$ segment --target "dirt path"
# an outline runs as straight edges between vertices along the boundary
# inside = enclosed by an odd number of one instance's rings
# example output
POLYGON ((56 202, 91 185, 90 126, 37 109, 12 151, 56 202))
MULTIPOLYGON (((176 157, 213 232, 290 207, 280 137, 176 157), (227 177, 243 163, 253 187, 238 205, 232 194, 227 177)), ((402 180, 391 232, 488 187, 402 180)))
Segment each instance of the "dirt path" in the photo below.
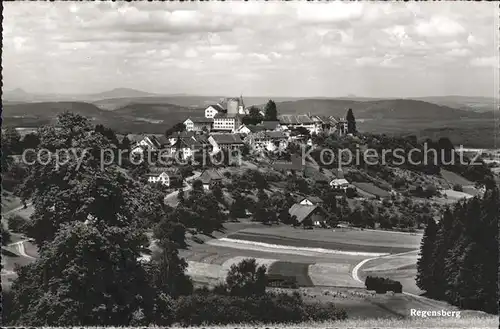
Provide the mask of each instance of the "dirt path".
MULTIPOLYGON (((3 217, 11 214, 21 210, 25 208, 23 207, 25 206, 21 205, 17 207, 1 214, 2 216, 3 217)), ((32 205, 32 203, 31 202, 26 204, 26 207, 28 207, 32 205)))
POLYGON ((25 250, 24 242, 26 242, 29 240, 23 240, 19 241, 8 245, 15 248, 17 253, 21 256, 25 257, 29 259, 35 259, 35 258, 27 254, 25 250))

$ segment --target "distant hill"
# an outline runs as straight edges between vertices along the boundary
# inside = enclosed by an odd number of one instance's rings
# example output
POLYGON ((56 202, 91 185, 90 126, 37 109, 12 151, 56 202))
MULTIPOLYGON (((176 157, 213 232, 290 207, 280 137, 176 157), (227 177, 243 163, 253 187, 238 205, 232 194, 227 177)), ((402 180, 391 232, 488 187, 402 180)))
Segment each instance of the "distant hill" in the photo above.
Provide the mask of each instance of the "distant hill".
POLYGON ((103 124, 119 133, 127 133, 131 132, 136 133, 162 133, 167 129, 184 118, 190 115, 192 110, 174 105, 168 104, 141 104, 137 105, 133 104, 120 109, 116 111, 108 111, 102 110, 93 104, 82 102, 39 102, 36 103, 4 104, 2 113, 4 126, 23 127, 37 127, 46 124, 53 123, 57 115, 67 110, 72 112, 77 113, 90 119, 96 124, 103 124))
MULTIPOLYGON (((191 108, 203 108, 216 103, 229 96, 207 96, 185 95, 166 95, 164 96, 136 97, 111 98, 98 100, 93 102, 95 104, 101 109, 112 110, 131 104, 157 104, 166 103, 191 108)), ((243 96, 245 106, 260 105, 265 105, 269 99, 273 99, 276 102, 300 100, 304 98, 282 97, 247 97, 243 96)), ((238 95, 230 95, 236 97, 238 95)))
POLYGON ((5 91, 3 97, 3 101, 14 102, 49 102, 72 101, 84 102, 100 100, 110 98, 139 97, 145 97, 160 96, 157 94, 151 93, 128 88, 116 88, 112 90, 94 94, 59 94, 51 93, 47 94, 29 93, 19 88, 11 91, 5 91))
POLYGON ((87 97, 91 99, 105 99, 113 98, 136 97, 142 97, 159 96, 159 94, 151 93, 138 90, 129 88, 115 88, 115 89, 108 91, 103 92, 101 93, 85 95, 87 97))
POLYGON ((414 98, 412 99, 433 103, 435 104, 464 110, 480 112, 488 112, 498 110, 498 98, 495 102, 495 98, 491 97, 478 97, 462 96, 452 95, 450 96, 432 96, 426 97, 414 98))
POLYGON ((136 97, 111 98, 98 100, 93 102, 98 107, 105 110, 114 110, 132 104, 166 104, 175 105, 187 108, 201 108, 219 102, 222 97, 212 96, 192 96, 180 95, 176 96, 168 95, 166 96, 136 97))
POLYGON ((369 119, 386 119, 409 120, 450 120, 464 118, 491 118, 491 113, 479 113, 451 108, 446 106, 442 106, 427 102, 407 99, 391 99, 367 101, 357 101, 345 99, 304 99, 304 100, 281 102, 277 103, 278 112, 285 114, 294 114, 307 113, 323 115, 332 115, 341 117, 345 116, 347 109, 350 108, 354 111, 356 118, 369 119))
POLYGON ((163 103, 157 104, 151 103, 153 104, 130 104, 110 112, 114 114, 114 115, 133 120, 145 121, 161 123, 165 125, 171 126, 178 122, 184 121, 186 119, 190 116, 204 116, 204 111, 200 108, 195 109, 193 108, 188 108, 176 105, 163 103))

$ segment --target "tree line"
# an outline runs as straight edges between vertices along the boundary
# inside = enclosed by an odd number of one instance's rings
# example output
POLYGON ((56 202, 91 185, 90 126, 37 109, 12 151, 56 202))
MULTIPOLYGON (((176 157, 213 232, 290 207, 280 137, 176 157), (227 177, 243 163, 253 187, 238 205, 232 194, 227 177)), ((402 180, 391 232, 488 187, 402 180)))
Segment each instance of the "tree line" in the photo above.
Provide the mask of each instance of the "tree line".
POLYGON ((488 188, 483 197, 478 197, 458 203, 454 207, 446 209, 438 223, 433 220, 429 220, 424 232, 420 250, 420 257, 417 264, 417 284, 429 297, 445 300, 464 309, 481 310, 490 313, 498 313, 497 299, 498 295, 498 224, 500 213, 500 198, 498 185, 488 188))

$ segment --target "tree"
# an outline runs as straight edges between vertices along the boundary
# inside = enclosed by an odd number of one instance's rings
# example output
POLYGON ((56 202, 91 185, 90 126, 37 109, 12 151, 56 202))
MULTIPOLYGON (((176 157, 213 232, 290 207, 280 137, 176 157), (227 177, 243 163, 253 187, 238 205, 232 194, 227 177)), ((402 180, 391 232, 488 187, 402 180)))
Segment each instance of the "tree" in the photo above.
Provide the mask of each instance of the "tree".
POLYGON ((193 181, 192 186, 193 191, 203 191, 203 184, 201 180, 198 179, 193 181))
MULTIPOLYGON (((152 321, 159 288, 152 285, 155 271, 138 259, 148 252, 149 241, 145 233, 145 227, 150 227, 166 214, 161 195, 124 174, 114 165, 100 168, 100 149, 110 147, 110 141, 100 134, 95 134, 87 119, 70 113, 59 115, 55 126, 40 128, 40 146, 54 151, 62 147, 74 146, 89 150, 81 160, 70 155, 70 161, 56 168, 55 162, 44 165, 37 163, 32 167, 22 189, 24 198, 32 198, 35 210, 27 227, 27 235, 34 238, 39 250, 40 258, 33 263, 18 269, 18 277, 13 284, 13 322, 18 324, 63 326, 68 325, 144 325, 152 321)), ((162 246, 169 244, 172 262, 181 262, 174 258, 180 233, 174 225, 173 233, 164 238, 162 246)), ((169 271, 183 271, 182 266, 174 266, 169 271)))
POLYGON ((173 133, 178 132, 182 132, 186 130, 186 125, 185 127, 184 123, 180 122, 181 123, 177 123, 173 126, 165 131, 165 136, 168 137, 172 135, 173 133))
POLYGON ((223 193, 222 189, 220 185, 216 185, 212 190, 212 192, 215 198, 220 202, 223 200, 223 193))
POLYGON ((158 248, 153 254, 149 270, 153 278, 153 285, 159 292, 170 296, 177 297, 181 295, 191 294, 193 290, 193 285, 189 277, 184 274, 187 267, 187 262, 183 259, 179 257, 178 248, 186 246, 184 239, 185 230, 183 224, 175 223, 172 218, 181 215, 174 212, 170 217, 163 220, 154 232, 154 236, 157 240, 158 248))
POLYGON ((185 195, 184 190, 183 188, 179 188, 177 194, 177 198, 180 204, 183 204, 185 201, 185 195))
POLYGON ((251 106, 249 110, 249 114, 243 117, 242 119, 242 123, 246 125, 255 125, 261 123, 264 119, 260 112, 260 109, 254 106, 251 106))
POLYGON ((299 126, 300 127, 297 127, 292 130, 292 134, 296 135, 309 136, 310 136, 310 132, 307 128, 299 126))
POLYGON ((21 145, 21 137, 19 133, 15 128, 11 127, 7 127, 3 132, 2 130, 2 153, 4 153, 8 155, 13 155, 18 154, 20 153, 22 148, 21 145))
POLYGON ((234 198, 234 202, 231 204, 230 209, 230 216, 234 219, 245 217, 246 213, 246 206, 245 201, 242 195, 238 193, 234 198))
POLYGON ((111 128, 108 128, 102 125, 103 124, 98 124, 94 129, 95 132, 101 134, 103 137, 107 138, 109 142, 117 147, 121 146, 120 145, 115 133, 111 128))
POLYGON ((22 141, 22 150, 31 149, 36 149, 38 146, 40 142, 40 139, 36 133, 30 133, 26 135, 25 135, 22 141))
POLYGON ((259 267, 255 259, 243 259, 240 263, 232 265, 226 277, 226 285, 231 295, 241 296, 264 295, 267 281, 266 268, 263 264, 259 267))
POLYGON ((148 283, 147 273, 137 259, 145 242, 142 233, 130 228, 106 227, 93 222, 87 224, 75 222, 71 224, 64 224, 57 233, 52 241, 46 243, 40 253, 40 258, 33 263, 17 269, 18 277, 14 282, 12 288, 14 304, 13 317, 18 324, 37 326, 47 325, 54 326, 62 326, 129 325, 133 312, 139 309, 144 309, 147 315, 153 304, 151 298, 154 294, 148 283))
POLYGON ((265 108, 265 120, 268 121, 277 121, 277 110, 275 102, 273 100, 269 100, 266 105, 265 108))
POLYGON ((348 109, 347 116, 346 114, 347 126, 347 133, 355 134, 357 132, 356 123, 356 122, 352 109, 348 109))
POLYGON ((120 149, 125 150, 130 150, 131 144, 130 140, 127 136, 123 136, 125 137, 123 138, 121 143, 120 144, 120 149))
POLYGON ((292 218, 289 212, 289 209, 287 208, 283 208, 279 213, 279 214, 278 218, 281 223, 288 224, 293 224, 292 222, 292 218))
POLYGON ((8 245, 11 241, 11 235, 9 231, 5 228, 3 224, 2 223, 0 228, 1 230, 2 245, 4 246, 8 245))
POLYGON ((437 226, 433 218, 430 218, 424 231, 420 249, 420 256, 417 262, 417 271, 418 271, 416 279, 417 285, 419 288, 425 291, 429 291, 433 288, 432 283, 433 261, 434 249, 436 240, 437 230, 437 226))

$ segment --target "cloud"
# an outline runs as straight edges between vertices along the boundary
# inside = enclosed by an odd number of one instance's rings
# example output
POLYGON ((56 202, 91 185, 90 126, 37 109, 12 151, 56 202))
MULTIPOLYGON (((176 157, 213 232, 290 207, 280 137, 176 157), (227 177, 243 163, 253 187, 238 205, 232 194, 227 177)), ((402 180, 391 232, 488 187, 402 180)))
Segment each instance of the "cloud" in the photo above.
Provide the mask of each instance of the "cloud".
POLYGON ((185 53, 184 53, 187 58, 194 58, 198 57, 198 54, 194 49, 190 48, 186 50, 185 53))
POLYGON ((496 66, 493 52, 499 29, 494 29, 496 18, 492 11, 494 4, 442 3, 296 2, 129 2, 103 2, 41 3, 6 2, 4 7, 3 54, 4 84, 7 89, 21 87, 29 91, 90 92, 115 88, 117 81, 133 88, 164 92, 198 93, 201 86, 198 75, 215 82, 202 88, 206 93, 219 94, 249 90, 254 93, 288 95, 343 93, 368 94, 376 91, 384 94, 410 94, 417 92, 435 94, 444 78, 450 86, 449 93, 484 93, 484 84, 478 81, 493 81, 484 68, 496 66), (301 77, 315 77, 312 83, 303 84, 301 77), (253 85, 245 81, 257 79, 259 83, 253 85), (455 79, 448 79, 451 70, 455 79))
POLYGON ((416 25, 415 30, 417 34, 423 37, 433 38, 434 37, 454 37, 458 35, 464 34, 466 31, 464 27, 459 23, 448 17, 444 16, 433 16, 430 20, 426 21, 421 21, 416 25))
POLYGON ((327 3, 316 3, 298 2, 294 4, 296 8, 296 15, 299 22, 312 23, 332 23, 347 22, 361 18, 363 14, 363 4, 358 2, 354 3, 335 2, 327 3))
POLYGON ((471 52, 469 49, 463 48, 456 48, 446 52, 445 55, 455 57, 463 57, 467 56, 471 54, 471 52))
POLYGON ((474 58, 470 61, 470 65, 477 67, 486 67, 497 68, 500 66, 499 62, 500 60, 498 56, 492 56, 488 57, 484 57, 474 58))
POLYGON ((249 56, 263 62, 270 62, 271 60, 268 55, 257 53, 251 53, 249 56))
POLYGON ((237 60, 242 58, 243 56, 244 55, 238 52, 216 52, 216 53, 212 55, 212 58, 216 60, 237 60))

